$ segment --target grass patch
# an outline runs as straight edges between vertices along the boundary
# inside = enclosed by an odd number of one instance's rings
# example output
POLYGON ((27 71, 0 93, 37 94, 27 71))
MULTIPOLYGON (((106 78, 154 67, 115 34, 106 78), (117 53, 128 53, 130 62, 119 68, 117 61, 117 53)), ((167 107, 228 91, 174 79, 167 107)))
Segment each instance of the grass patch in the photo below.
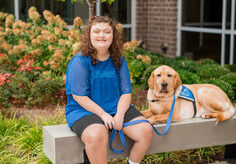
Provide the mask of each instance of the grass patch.
POLYGON ((26 163, 24 164, 33 163, 41 163, 46 164, 51 163, 48 158, 43 154, 43 149, 42 126, 60 124, 65 124, 64 109, 57 108, 58 113, 49 119, 41 118, 40 117, 34 122, 30 121, 30 119, 26 117, 17 118, 16 114, 2 113, 0 115, 0 141, 1 139, 0 146, 0 163, 26 163))

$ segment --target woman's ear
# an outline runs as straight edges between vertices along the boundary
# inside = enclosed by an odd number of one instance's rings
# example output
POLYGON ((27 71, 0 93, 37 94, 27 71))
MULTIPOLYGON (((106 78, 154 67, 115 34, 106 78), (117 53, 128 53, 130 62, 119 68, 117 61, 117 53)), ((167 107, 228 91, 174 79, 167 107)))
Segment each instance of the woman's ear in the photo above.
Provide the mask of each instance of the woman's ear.
POLYGON ((154 72, 152 72, 151 75, 148 80, 148 84, 150 89, 154 89, 154 72))
POLYGON ((176 91, 178 88, 182 83, 182 82, 177 72, 175 78, 175 83, 174 90, 176 91))

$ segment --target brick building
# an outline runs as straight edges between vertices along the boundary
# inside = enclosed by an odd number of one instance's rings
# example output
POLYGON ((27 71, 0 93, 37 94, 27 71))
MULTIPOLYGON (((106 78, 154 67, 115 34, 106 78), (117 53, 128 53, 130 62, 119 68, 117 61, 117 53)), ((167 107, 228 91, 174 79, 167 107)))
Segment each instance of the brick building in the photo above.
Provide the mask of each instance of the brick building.
MULTIPOLYGON (((107 15, 122 23, 125 30, 125 34, 128 41, 135 38, 142 41, 144 46, 151 51, 158 52, 169 57, 182 56, 182 55, 190 57, 194 59, 206 58, 210 58, 222 64, 236 64, 236 0, 153 0, 115 0, 111 7, 108 3, 103 3, 97 2, 96 7, 96 15, 107 15)), ((71 26, 74 17, 79 16, 85 21, 88 17, 88 7, 80 3, 71 4, 69 0, 65 2, 59 2, 55 0, 12 0, 6 1, 0 0, 0 11, 8 12, 15 14, 16 18, 25 20, 27 17, 27 11, 30 6, 36 6, 40 13, 45 9, 51 10, 54 14, 59 14, 71 26)))

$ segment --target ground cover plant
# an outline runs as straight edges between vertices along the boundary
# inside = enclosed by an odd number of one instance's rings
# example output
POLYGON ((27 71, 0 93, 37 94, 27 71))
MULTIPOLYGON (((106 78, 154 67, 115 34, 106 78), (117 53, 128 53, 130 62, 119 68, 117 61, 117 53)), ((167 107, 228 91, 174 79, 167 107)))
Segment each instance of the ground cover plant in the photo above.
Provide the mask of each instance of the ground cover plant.
MULTIPOLYGON (((49 119, 41 121, 29 121, 28 117, 19 118, 14 114, 5 114, 10 112, 13 106, 23 106, 27 105, 27 109, 34 106, 41 107, 55 104, 66 105, 66 99, 65 90, 66 68, 71 58, 79 51, 81 39, 81 27, 83 23, 79 17, 75 18, 73 28, 66 29, 66 23, 61 19, 59 15, 54 15, 49 11, 45 10, 42 18, 35 7, 29 8, 29 17, 27 23, 20 20, 16 21, 13 15, 0 12, 0 106, 1 110, 0 117, 0 163, 50 163, 42 151, 42 126, 65 123, 64 113, 63 112, 49 119), (2 112, 6 108, 10 110, 2 112)), ((147 51, 138 47, 138 42, 134 40, 124 44, 124 55, 128 63, 132 83, 133 93, 134 104, 141 110, 147 109, 145 92, 148 88, 147 81, 152 71, 157 67, 164 64, 172 67, 178 72, 184 84, 199 83, 209 83, 217 85, 224 90, 233 102, 235 102, 236 95, 236 65, 228 65, 222 66, 210 59, 204 59, 197 61, 192 60, 185 57, 167 58, 160 54, 147 51), (141 95, 141 99, 136 98, 141 95)), ((142 163, 179 163, 183 162, 188 163, 206 163, 223 159, 224 146, 214 147, 176 152, 164 153, 148 156, 143 159, 142 163)), ((128 159, 119 159, 117 160, 111 160, 110 163, 124 163, 128 159)), ((117 27, 121 34, 123 30, 119 24, 117 27)))

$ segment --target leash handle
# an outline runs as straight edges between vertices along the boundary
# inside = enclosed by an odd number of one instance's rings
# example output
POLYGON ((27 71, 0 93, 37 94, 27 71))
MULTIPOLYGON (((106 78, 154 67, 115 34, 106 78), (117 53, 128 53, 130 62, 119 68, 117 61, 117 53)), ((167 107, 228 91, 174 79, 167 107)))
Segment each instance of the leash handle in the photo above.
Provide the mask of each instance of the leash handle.
POLYGON ((120 131, 113 129, 112 132, 110 140, 110 147, 112 151, 119 154, 124 152, 126 145, 126 144, 123 132, 120 130, 120 131), (123 148, 120 150, 118 150, 114 149, 112 145, 113 145, 113 143, 115 136, 118 132, 120 137, 120 138, 123 148))

